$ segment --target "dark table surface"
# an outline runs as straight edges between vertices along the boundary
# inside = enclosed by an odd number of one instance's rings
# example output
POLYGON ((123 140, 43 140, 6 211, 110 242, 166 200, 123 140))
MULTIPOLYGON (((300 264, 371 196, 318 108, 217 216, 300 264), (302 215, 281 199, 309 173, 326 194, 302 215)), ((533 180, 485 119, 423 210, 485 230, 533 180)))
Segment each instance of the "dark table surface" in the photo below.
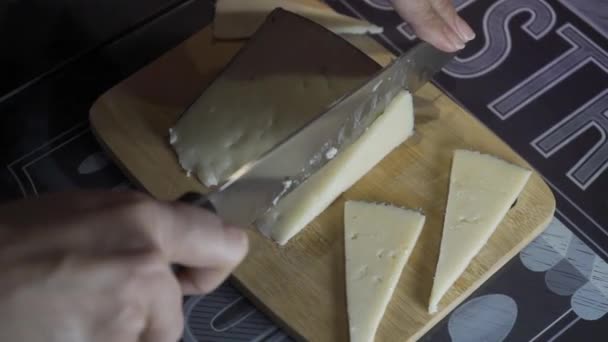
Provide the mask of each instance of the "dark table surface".
MULTIPOLYGON (((479 35, 434 82, 508 142, 546 178, 558 200, 556 216, 547 230, 422 339, 430 341, 605 341, 608 330, 608 266, 604 261, 608 254, 608 167, 608 5, 601 0, 458 0, 454 2, 479 35)), ((7 200, 67 189, 100 187, 117 189, 132 187, 124 176, 100 150, 87 125, 88 108, 100 94, 212 21, 213 2, 205 0, 108 0, 96 2, 81 0, 11 0, 0 3, 0 118, 1 140, 0 199, 7 200)), ((290 339, 227 283, 208 296, 185 298, 184 307, 187 317, 184 341, 281 341, 290 339)), ((377 39, 397 53, 407 49, 415 39, 408 27, 389 9, 387 0, 332 0, 328 2, 338 10, 367 19, 385 27, 385 34, 377 39)))

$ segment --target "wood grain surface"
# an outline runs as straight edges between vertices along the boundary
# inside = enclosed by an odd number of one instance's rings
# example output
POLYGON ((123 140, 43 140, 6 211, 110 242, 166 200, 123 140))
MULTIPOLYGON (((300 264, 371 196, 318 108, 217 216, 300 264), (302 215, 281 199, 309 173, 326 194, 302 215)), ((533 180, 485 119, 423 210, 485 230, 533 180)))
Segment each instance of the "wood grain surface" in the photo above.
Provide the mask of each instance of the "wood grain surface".
MULTIPOLYGON (((489 153, 523 166, 530 166, 483 125, 430 83, 415 93, 416 134, 395 150, 336 201, 285 247, 279 247, 252 229, 249 234, 251 247, 248 257, 233 275, 233 280, 253 300, 260 305, 286 329, 296 337, 312 341, 348 341, 348 329, 344 277, 343 208, 346 199, 389 202, 401 206, 421 209, 427 217, 420 239, 405 268, 377 333, 376 341, 395 341, 414 340, 420 337, 461 302, 543 230, 552 217, 555 206, 554 197, 539 175, 534 173, 517 202, 500 225, 496 232, 445 297, 437 314, 429 315, 426 310, 437 259, 447 195, 451 159, 454 148, 467 148, 489 153)), ((211 27, 207 27, 101 96, 91 109, 90 122, 98 139, 119 165, 135 182, 159 199, 174 199, 188 190, 207 191, 195 179, 186 177, 167 142, 167 132, 183 109, 196 98, 201 89, 208 85, 243 45, 239 42, 218 42, 213 40, 211 27)), ((394 57, 369 37, 344 37, 383 66, 394 57)))

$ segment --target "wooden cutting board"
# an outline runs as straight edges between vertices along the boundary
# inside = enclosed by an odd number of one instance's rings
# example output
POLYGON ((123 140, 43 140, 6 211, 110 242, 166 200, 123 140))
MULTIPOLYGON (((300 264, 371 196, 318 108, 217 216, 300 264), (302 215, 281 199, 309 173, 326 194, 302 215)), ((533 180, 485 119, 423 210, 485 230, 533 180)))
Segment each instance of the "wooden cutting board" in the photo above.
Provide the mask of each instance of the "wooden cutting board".
MULTIPOLYGON (((403 273, 377 333, 377 341, 400 341, 419 338, 461 302, 543 230, 553 215, 555 201, 548 187, 535 172, 517 202, 489 241, 442 301, 439 313, 428 316, 427 307, 438 253, 447 194, 452 151, 457 148, 468 148, 495 155, 520 165, 530 167, 500 139, 431 84, 427 84, 415 94, 416 134, 395 150, 334 203, 285 247, 279 247, 253 230, 249 233, 251 244, 249 256, 233 274, 234 282, 294 336, 313 341, 344 341, 348 339, 348 329, 344 277, 343 202, 348 199, 389 202, 401 206, 422 209, 428 217, 418 243, 403 273)), ((242 45, 237 42, 217 42, 212 39, 212 30, 209 26, 102 95, 91 109, 90 119, 93 130, 101 143, 130 177, 154 196, 161 199, 173 199, 190 190, 206 191, 195 179, 186 177, 180 168, 167 140, 167 132, 182 111, 233 57, 242 45)), ((394 57, 381 46, 368 37, 348 37, 350 41, 383 66, 394 57)))

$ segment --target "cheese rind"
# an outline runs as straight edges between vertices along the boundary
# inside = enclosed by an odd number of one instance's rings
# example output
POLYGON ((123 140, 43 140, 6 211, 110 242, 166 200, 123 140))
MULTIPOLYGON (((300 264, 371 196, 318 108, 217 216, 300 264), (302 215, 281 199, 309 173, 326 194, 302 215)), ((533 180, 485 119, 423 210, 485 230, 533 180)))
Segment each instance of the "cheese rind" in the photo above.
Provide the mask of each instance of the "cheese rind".
POLYGON ((421 213, 384 204, 369 203, 356 201, 348 201, 345 205, 344 216, 345 228, 344 232, 346 271, 346 285, 350 338, 350 342, 372 341, 396 286, 400 278, 401 273, 417 241, 425 221, 425 217, 421 213))
POLYGON ((337 13, 330 7, 318 1, 302 0, 218 0, 216 4, 216 12, 214 22, 214 36, 219 39, 238 39, 251 37, 262 24, 270 12, 277 8, 282 8, 288 11, 298 14, 315 22, 338 34, 344 33, 349 34, 382 33, 383 29, 365 21, 337 13))
POLYGON ((338 196, 349 188, 368 172, 395 148, 413 134, 414 120, 412 96, 408 91, 401 91, 391 102, 384 111, 353 144, 337 155, 321 169, 285 197, 272 210, 256 223, 261 231, 269 231, 271 238, 281 245, 286 243, 331 204, 338 196))
POLYGON ((519 195, 530 177, 531 171, 499 159, 495 157, 477 152, 464 150, 455 150, 453 158, 447 206, 444 222, 440 251, 433 286, 429 303, 429 313, 435 313, 440 300, 465 270, 471 261, 486 243, 519 195))

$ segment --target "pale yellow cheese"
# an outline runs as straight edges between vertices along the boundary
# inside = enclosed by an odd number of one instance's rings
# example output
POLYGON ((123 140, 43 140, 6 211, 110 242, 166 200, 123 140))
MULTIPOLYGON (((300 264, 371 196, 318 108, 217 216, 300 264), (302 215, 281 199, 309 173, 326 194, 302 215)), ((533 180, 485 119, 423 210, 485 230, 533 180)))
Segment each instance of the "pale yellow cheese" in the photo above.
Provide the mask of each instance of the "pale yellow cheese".
POLYGON ((265 20, 268 14, 278 7, 305 17, 319 24, 336 33, 358 34, 373 33, 382 33, 382 28, 358 19, 340 14, 319 1, 303 0, 218 0, 216 4, 216 11, 213 25, 215 37, 221 39, 232 39, 247 38, 254 34, 265 20))
POLYGON ((350 338, 351 342, 373 341, 375 334, 401 275, 402 270, 406 263, 417 241, 425 221, 425 217, 418 212, 399 208, 390 205, 369 203, 354 201, 349 201, 345 203, 344 218, 345 228, 344 233, 346 268, 346 285, 350 338))
POLYGON ((413 133, 414 121, 412 97, 408 91, 401 91, 385 109, 384 113, 378 117, 359 139, 343 151, 339 152, 332 160, 284 198, 266 215, 256 223, 260 230, 265 231, 277 242, 282 245, 286 243, 331 204, 338 196, 349 188, 383 159, 386 155, 403 142, 413 133))
POLYGON ((471 261, 486 243, 519 195, 530 177, 531 171, 504 161, 492 156, 471 151, 463 150, 456 150, 453 157, 447 206, 444 223, 440 251, 429 306, 429 313, 436 313, 440 300, 465 270, 471 261))

